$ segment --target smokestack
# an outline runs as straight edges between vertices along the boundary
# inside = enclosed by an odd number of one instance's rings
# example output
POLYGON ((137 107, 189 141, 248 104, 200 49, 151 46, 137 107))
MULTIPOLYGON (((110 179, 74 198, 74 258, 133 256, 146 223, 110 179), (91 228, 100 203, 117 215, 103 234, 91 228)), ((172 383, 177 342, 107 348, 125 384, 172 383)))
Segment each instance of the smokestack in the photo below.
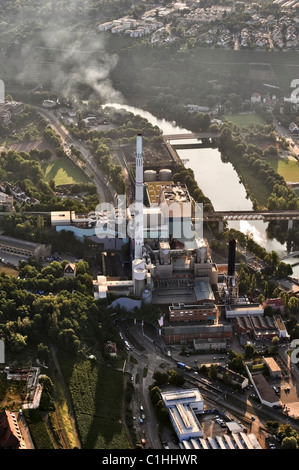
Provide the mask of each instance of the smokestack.
POLYGON ((135 215, 134 219, 135 225, 135 259, 142 259, 142 249, 144 244, 143 221, 143 166, 142 143, 142 135, 138 133, 136 140, 136 171, 135 202, 135 215))
POLYGON ((229 240, 228 262, 228 275, 230 276, 234 276, 235 272, 235 258, 236 246, 236 242, 233 238, 233 240, 229 240))

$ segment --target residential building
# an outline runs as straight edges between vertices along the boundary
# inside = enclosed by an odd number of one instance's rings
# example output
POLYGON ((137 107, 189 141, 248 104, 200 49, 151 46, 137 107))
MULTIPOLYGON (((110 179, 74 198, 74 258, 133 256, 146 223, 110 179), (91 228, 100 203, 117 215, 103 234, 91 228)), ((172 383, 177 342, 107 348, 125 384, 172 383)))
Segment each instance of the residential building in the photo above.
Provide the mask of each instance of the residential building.
POLYGON ((225 367, 221 365, 217 365, 217 370, 216 368, 217 376, 222 379, 226 376, 232 384, 237 385, 238 385, 243 389, 248 386, 248 378, 225 367))
POLYGON ((21 443, 21 435, 17 425, 15 416, 7 410, 0 411, 0 449, 18 449, 22 448, 21 443))
POLYGON ((256 92, 254 92, 251 96, 251 103, 261 103, 262 98, 260 93, 256 92))
POLYGON ((24 108, 24 104, 20 102, 12 101, 8 101, 4 103, 0 103, 0 124, 4 125, 8 125, 13 117, 16 116, 22 112, 23 112, 24 108))
POLYGON ((75 277, 76 275, 76 264, 74 263, 69 263, 65 266, 64 271, 64 276, 69 277, 75 277))
POLYGON ((13 200, 13 196, 7 195, 6 193, 0 192, 0 212, 10 212, 14 211, 13 200))

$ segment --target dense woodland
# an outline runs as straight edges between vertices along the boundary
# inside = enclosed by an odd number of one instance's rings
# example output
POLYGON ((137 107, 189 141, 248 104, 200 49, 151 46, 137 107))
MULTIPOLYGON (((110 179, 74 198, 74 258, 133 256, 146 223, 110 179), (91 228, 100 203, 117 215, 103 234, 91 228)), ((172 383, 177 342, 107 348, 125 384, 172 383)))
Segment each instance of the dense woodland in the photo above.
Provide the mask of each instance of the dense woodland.
POLYGON ((82 341, 93 347, 98 348, 101 355, 104 341, 114 339, 121 346, 115 334, 115 330, 105 307, 93 299, 92 280, 88 263, 80 260, 76 265, 77 269, 76 277, 70 278, 64 276, 64 268, 67 263, 66 259, 60 262, 56 261, 45 267, 38 266, 33 260, 31 264, 21 262, 18 278, 1 273, 0 278, 0 335, 4 340, 9 358, 12 352, 14 358, 21 360, 24 353, 35 350, 34 356, 47 363, 50 357, 50 343, 58 345, 67 351, 77 354, 82 347, 82 341))

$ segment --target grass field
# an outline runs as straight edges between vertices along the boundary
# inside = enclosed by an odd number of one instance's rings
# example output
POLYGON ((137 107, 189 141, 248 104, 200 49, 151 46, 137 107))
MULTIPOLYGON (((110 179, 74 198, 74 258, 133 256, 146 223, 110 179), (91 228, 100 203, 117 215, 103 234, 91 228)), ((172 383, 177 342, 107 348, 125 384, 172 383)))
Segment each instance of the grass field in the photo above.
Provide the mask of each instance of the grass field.
POLYGON ((266 159, 267 161, 274 170, 285 179, 286 182, 299 182, 299 162, 295 161, 296 160, 283 159, 275 157, 271 157, 266 159))
POLYGON ((230 114, 224 116, 220 119, 230 121, 236 124, 240 127, 244 127, 251 123, 256 124, 265 124, 265 121, 259 116, 253 113, 250 113, 246 114, 230 114))
POLYGON ((75 361, 65 353, 59 359, 62 370, 69 388, 74 409, 76 416, 76 420, 83 448, 88 449, 129 449, 129 444, 125 429, 122 421, 123 374, 119 371, 94 362, 82 359, 75 361))
POLYGON ((84 182, 88 182, 87 176, 70 162, 68 158, 59 158, 49 163, 44 163, 43 168, 44 172, 46 181, 54 180, 56 185, 69 184, 84 182))
POLYGON ((13 275, 11 276, 17 277, 19 274, 18 270, 15 269, 11 267, 7 266, 3 265, 5 264, 0 263, 0 273, 2 272, 8 275, 13 275))

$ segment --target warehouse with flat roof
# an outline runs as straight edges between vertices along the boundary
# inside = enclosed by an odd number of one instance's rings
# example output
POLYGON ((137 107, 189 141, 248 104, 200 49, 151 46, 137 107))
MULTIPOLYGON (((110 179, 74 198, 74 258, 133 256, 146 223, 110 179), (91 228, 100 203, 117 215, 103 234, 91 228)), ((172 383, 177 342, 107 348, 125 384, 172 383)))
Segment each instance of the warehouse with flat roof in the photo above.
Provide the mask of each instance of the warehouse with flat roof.
POLYGON ((203 413, 204 401, 198 389, 190 389, 188 390, 181 390, 161 392, 161 396, 165 406, 169 414, 171 422, 180 441, 187 441, 192 438, 203 437, 203 430, 196 417, 196 413, 203 413))
POLYGON ((0 235, 0 253, 10 255, 17 257, 28 259, 30 257, 32 257, 39 261, 43 259, 51 254, 51 245, 47 245, 31 242, 16 238, 8 236, 0 235))

